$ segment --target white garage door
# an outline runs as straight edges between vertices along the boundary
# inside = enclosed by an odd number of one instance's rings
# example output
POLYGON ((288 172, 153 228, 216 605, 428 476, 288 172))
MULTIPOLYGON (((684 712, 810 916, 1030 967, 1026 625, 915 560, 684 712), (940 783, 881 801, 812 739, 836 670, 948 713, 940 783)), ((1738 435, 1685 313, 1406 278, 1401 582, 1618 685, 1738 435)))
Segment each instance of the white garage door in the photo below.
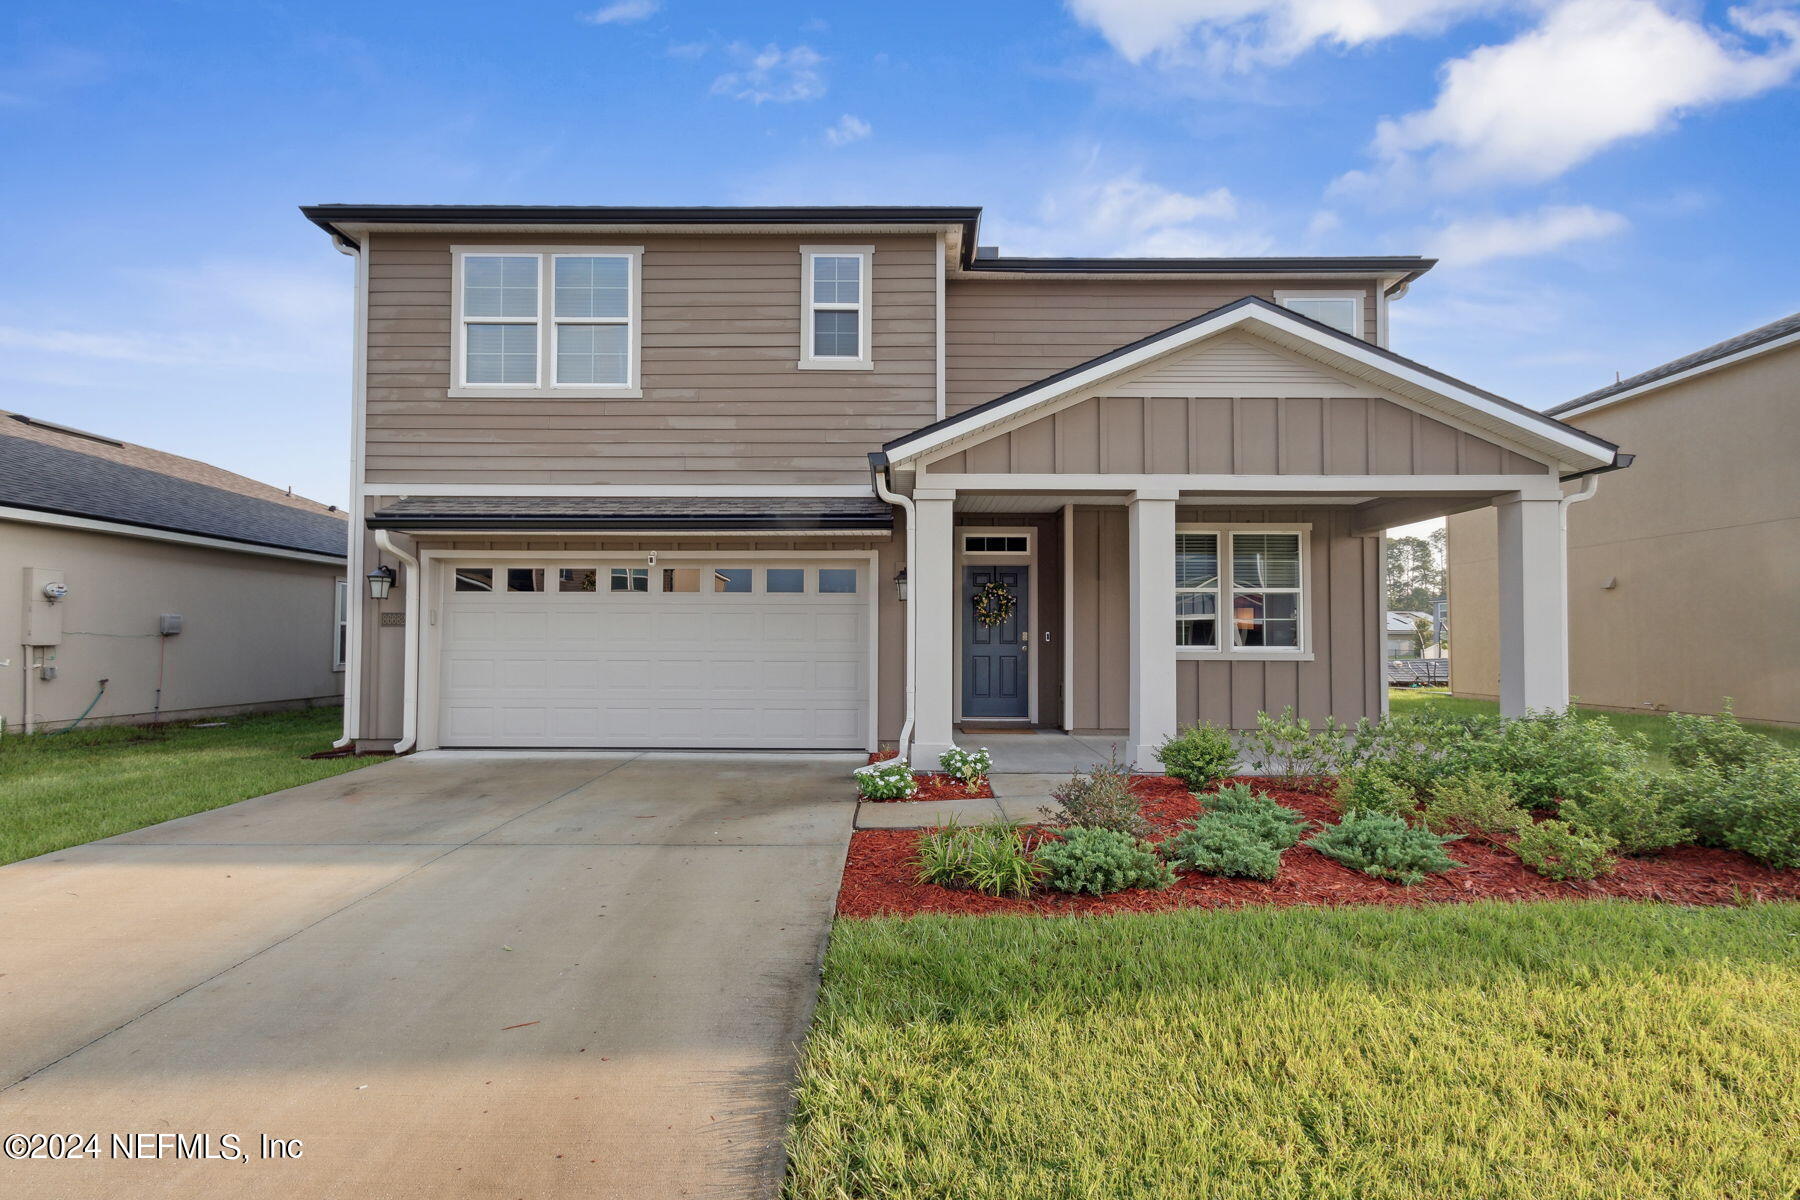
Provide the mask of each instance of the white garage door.
POLYGON ((868 743, 870 678, 869 569, 864 562, 685 561, 648 568, 641 556, 633 562, 458 562, 444 566, 438 707, 441 745, 471 747, 860 748, 868 743))

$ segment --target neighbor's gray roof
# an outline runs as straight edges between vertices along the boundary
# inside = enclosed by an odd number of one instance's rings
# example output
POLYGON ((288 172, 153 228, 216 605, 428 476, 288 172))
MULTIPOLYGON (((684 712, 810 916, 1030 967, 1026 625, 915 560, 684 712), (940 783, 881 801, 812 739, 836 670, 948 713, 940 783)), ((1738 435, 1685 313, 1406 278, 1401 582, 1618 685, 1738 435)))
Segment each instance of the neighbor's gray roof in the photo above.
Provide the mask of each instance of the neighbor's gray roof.
POLYGON ((245 543, 342 557, 346 554, 348 522, 344 516, 326 508, 313 513, 288 503, 258 498, 29 437, 16 436, 0 428, 0 505, 245 543))
POLYGON ((677 530, 887 530, 893 525, 892 508, 874 496, 830 497, 411 497, 398 499, 373 513, 368 522, 371 528, 499 530, 575 529, 668 531, 677 530))
POLYGON ((1552 415, 1586 406, 1614 395, 1634 390, 1662 379, 1674 376, 1795 333, 1800 333, 1800 313, 1796 313, 1671 361, 1545 410, 1552 415))

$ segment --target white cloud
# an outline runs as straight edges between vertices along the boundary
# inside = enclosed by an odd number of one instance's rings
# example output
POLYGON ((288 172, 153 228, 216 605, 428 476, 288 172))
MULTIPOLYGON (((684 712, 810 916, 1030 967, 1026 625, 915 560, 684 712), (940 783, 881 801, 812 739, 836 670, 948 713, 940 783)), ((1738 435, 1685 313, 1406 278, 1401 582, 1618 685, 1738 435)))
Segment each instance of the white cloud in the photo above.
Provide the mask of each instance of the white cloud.
POLYGON ((1587 206, 1562 206, 1550 205, 1528 214, 1457 219, 1426 235, 1427 251, 1443 259, 1447 266, 1471 266, 1501 258, 1525 257, 1546 253, 1575 242, 1615 236, 1630 227, 1626 218, 1618 213, 1587 206))
POLYGON ((1044 197, 1034 221, 1017 223, 998 218, 990 223, 1005 252, 1026 255, 1106 255, 1179 257, 1261 253, 1268 248, 1267 237, 1223 224, 1234 221, 1239 213, 1236 198, 1225 186, 1194 194, 1179 192, 1146 180, 1136 171, 1079 182, 1044 197))
POLYGON ((660 0, 616 0, 589 13, 581 14, 580 19, 591 24, 598 25, 632 23, 645 20, 661 8, 660 0))
POLYGON ((1215 68, 1244 70, 1259 64, 1288 62, 1322 42, 1344 49, 1406 33, 1428 32, 1445 26, 1458 17, 1513 8, 1529 0, 1066 0, 1074 17, 1098 30, 1118 52, 1133 63, 1154 56, 1186 61, 1197 55, 1215 68))
POLYGON ((1685 112, 1758 94, 1786 82, 1800 67, 1800 14, 1787 10, 1734 8, 1728 14, 1738 33, 1710 29, 1695 20, 1669 12, 1648 0, 1565 0, 1539 26, 1504 44, 1483 47, 1444 66, 1439 94, 1430 108, 1380 123, 1374 144, 1388 180, 1426 179, 1445 187, 1465 187, 1489 181, 1540 181, 1557 176, 1617 142, 1664 129, 1685 112), (1767 43, 1761 53, 1744 48, 1744 34, 1767 43))
POLYGON ((872 127, 867 121, 850 114, 843 114, 835 124, 827 128, 824 135, 828 146, 837 147, 868 138, 872 133, 872 127))
POLYGON ((801 45, 785 50, 772 44, 760 50, 740 44, 732 44, 726 50, 740 65, 740 69, 722 74, 713 81, 712 93, 760 104, 771 101, 783 103, 816 99, 826 94, 826 86, 820 70, 825 58, 806 45, 801 45))

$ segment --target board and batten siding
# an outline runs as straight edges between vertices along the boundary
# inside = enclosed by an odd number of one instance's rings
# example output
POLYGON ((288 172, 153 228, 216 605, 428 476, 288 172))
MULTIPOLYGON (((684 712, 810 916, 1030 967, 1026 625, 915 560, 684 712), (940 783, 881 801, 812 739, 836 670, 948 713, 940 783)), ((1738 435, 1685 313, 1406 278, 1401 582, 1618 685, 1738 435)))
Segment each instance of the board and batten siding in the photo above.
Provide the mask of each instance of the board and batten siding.
POLYGON ((930 473, 1092 473, 1405 475, 1410 474, 1543 474, 1545 466, 1511 450, 1381 398, 1354 396, 1120 396, 1093 397, 928 464, 930 473))
MULTIPOLYGON (((1180 506, 1178 522, 1305 524, 1311 525, 1309 577, 1310 661, 1245 661, 1180 659, 1177 664, 1177 718, 1182 722, 1206 721, 1236 729, 1255 728, 1257 712, 1277 713, 1291 704, 1299 715, 1318 722, 1332 715, 1345 722, 1380 715, 1383 679, 1380 539, 1350 535, 1350 512, 1342 508, 1205 508, 1180 506)), ((1121 732, 1129 726, 1129 514, 1124 507, 1081 506, 1073 514, 1074 721, 1077 732, 1121 732)))
POLYGON ((603 236, 382 234, 372 237, 370 252, 366 460, 367 483, 593 484, 728 483, 866 484, 868 451, 935 418, 936 244, 932 237, 607 234, 603 236), (512 247, 642 245, 642 398, 452 398, 452 245, 497 245, 512 247), (801 244, 872 245, 872 370, 798 370, 801 326, 801 244))
POLYGON ((1277 291, 1361 292, 1365 339, 1377 341, 1377 283, 1365 280, 1181 279, 1121 279, 1102 276, 1082 279, 950 279, 946 285, 946 410, 952 415, 1250 295, 1273 301, 1277 291))

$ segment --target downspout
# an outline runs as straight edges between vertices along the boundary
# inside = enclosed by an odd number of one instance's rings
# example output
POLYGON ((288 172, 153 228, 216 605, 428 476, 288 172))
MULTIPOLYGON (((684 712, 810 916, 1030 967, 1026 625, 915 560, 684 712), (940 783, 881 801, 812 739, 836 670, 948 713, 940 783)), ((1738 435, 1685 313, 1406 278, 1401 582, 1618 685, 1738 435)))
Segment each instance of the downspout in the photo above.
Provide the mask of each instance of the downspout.
POLYGON ((1561 598, 1563 637, 1563 666, 1565 686, 1572 688, 1571 661, 1572 640, 1570 626, 1570 601, 1568 511, 1573 504, 1590 499, 1597 493, 1598 477, 1597 473, 1583 476, 1578 490, 1562 498, 1559 503, 1559 533, 1565 578, 1561 598))
MULTIPOLYGON (((905 631, 904 701, 904 720, 897 742, 898 759, 908 762, 908 751, 915 721, 916 666, 915 662, 916 632, 916 602, 910 597, 906 600, 905 631)), ((916 522, 915 507, 912 498, 890 490, 887 477, 888 466, 885 454, 874 452, 869 455, 872 481, 876 495, 886 503, 899 507, 906 516, 906 569, 916 560, 916 522)))
POLYGON ((387 529, 377 529, 374 539, 380 548, 400 560, 407 569, 408 577, 405 593, 405 624, 403 691, 402 736, 393 749, 396 756, 414 750, 417 740, 417 720, 419 612, 424 582, 416 557, 396 546, 387 529))
POLYGON ((358 526, 362 513, 362 455, 366 341, 367 258, 361 242, 353 242, 334 230, 330 244, 339 252, 355 260, 355 282, 353 286, 353 330, 351 450, 351 474, 346 553, 347 590, 346 603, 347 636, 341 736, 331 744, 333 749, 353 748, 360 720, 363 643, 363 532, 358 526))

